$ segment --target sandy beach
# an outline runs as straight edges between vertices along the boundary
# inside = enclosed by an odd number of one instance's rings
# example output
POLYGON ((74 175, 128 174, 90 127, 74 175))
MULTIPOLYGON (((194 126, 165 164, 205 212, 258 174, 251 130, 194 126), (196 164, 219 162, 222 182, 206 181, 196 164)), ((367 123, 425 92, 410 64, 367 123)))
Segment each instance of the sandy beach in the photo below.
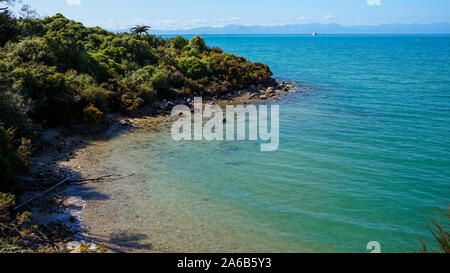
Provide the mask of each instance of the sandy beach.
MULTIPOLYGON (((34 220, 38 225, 51 227, 57 230, 60 236, 51 239, 54 250, 66 252, 77 251, 80 243, 86 244, 91 243, 93 248, 104 242, 109 252, 163 252, 168 247, 164 245, 158 245, 156 251, 154 246, 136 243, 135 235, 112 231, 103 227, 114 226, 115 217, 113 208, 106 207, 103 201, 108 198, 97 191, 95 187, 105 187, 97 183, 105 183, 120 182, 125 176, 114 176, 108 177, 109 173, 96 169, 96 159, 93 155, 96 151, 96 146, 118 136, 122 136, 141 129, 150 130, 157 130, 163 126, 168 126, 176 119, 170 116, 170 111, 173 106, 180 103, 194 107, 186 101, 161 101, 150 107, 141 109, 132 116, 126 116, 119 114, 109 114, 103 124, 93 127, 78 125, 68 128, 56 128, 45 131, 40 144, 40 153, 34 157, 34 163, 27 174, 28 183, 33 184, 34 190, 22 195, 20 201, 27 200, 39 192, 64 179, 70 177, 71 181, 87 180, 105 177, 96 181, 70 182, 32 202, 29 207, 34 216, 34 220), (51 182, 38 183, 45 181, 51 182)), ((204 104, 213 103, 220 106, 268 102, 277 102, 289 92, 301 91, 306 92, 308 87, 298 87, 295 83, 283 82, 274 86, 254 87, 248 90, 229 93, 219 98, 215 97, 204 100, 204 104)))

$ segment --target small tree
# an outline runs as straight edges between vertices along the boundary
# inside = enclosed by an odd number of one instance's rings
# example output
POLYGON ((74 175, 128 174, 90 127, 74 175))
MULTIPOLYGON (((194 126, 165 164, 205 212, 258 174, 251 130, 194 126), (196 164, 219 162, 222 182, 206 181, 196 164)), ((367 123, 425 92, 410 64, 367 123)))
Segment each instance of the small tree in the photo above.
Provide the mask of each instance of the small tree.
POLYGON ((138 25, 136 26, 132 28, 131 27, 131 32, 134 34, 140 34, 138 35, 145 33, 149 32, 147 31, 152 27, 148 26, 142 25, 138 25))
POLYGON ((19 12, 20 18, 23 19, 28 19, 37 18, 38 16, 37 12, 29 5, 23 5, 19 12))
POLYGON ((3 9, 1 10, 0 11, 0 46, 3 46, 6 42, 10 40, 16 36, 18 32, 17 20, 13 17, 8 9, 3 9))

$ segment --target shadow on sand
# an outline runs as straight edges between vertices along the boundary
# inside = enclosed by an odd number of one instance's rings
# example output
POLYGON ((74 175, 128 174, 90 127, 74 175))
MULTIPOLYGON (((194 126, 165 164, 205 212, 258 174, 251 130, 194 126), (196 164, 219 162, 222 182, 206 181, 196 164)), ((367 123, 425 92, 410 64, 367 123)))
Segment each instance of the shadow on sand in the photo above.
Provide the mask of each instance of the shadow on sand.
MULTIPOLYGON (((75 126, 68 128, 58 128, 45 131, 39 144, 39 152, 34 159, 34 163, 25 175, 24 190, 19 201, 28 200, 50 188, 66 178, 70 177, 69 181, 50 192, 34 200, 22 208, 21 211, 28 210, 32 212, 36 223, 44 230, 57 227, 56 236, 48 236, 54 246, 65 245, 69 242, 78 242, 99 244, 105 243, 108 250, 115 252, 144 252, 152 250, 152 245, 139 243, 148 237, 143 234, 135 234, 125 231, 106 236, 92 234, 84 227, 82 219, 82 212, 88 201, 103 201, 111 199, 108 195, 99 192, 88 186, 91 181, 81 182, 73 182, 92 178, 85 175, 82 169, 65 167, 61 162, 68 162, 77 158, 77 152, 86 148, 93 141, 107 141, 126 133, 130 132, 135 129, 129 120, 124 121, 118 118, 112 122, 95 127, 75 126)), ((120 180, 120 176, 104 178, 94 183, 102 183, 120 180)))

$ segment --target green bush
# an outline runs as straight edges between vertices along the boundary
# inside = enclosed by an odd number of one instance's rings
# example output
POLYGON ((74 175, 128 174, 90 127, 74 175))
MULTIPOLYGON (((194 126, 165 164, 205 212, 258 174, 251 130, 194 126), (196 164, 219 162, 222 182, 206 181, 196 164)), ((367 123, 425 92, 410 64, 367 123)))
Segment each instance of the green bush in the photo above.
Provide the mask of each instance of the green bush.
MULTIPOLYGON (((15 196, 9 193, 4 193, 0 192, 0 223, 5 223, 10 221, 10 210, 15 204, 15 196)), ((1 244, 1 240, 0 238, 0 242, 1 244)))
POLYGON ((157 52, 159 59, 159 67, 164 69, 169 72, 172 71, 177 64, 177 57, 179 53, 180 52, 171 47, 167 48, 162 46, 157 48, 157 52))
POLYGON ((190 56, 188 57, 182 57, 178 59, 178 68, 185 76, 195 80, 198 79, 209 76, 210 72, 211 72, 211 68, 210 64, 207 59, 202 59, 194 56, 190 56))
POLYGON ((178 36, 169 39, 169 43, 171 47, 177 49, 177 50, 181 50, 190 43, 189 42, 189 41, 183 37, 182 36, 178 36))
POLYGON ((175 71, 177 72, 174 72, 169 75, 169 79, 170 85, 176 88, 180 88, 183 87, 185 81, 184 76, 180 71, 175 71))
POLYGON ((85 87, 85 88, 81 90, 80 94, 84 105, 90 105, 92 104, 99 108, 100 110, 104 111, 108 111, 109 107, 109 93, 103 88, 95 84, 90 84, 85 87))
POLYGON ((12 73, 15 80, 14 89, 19 93, 30 99, 32 105, 29 111, 29 116, 35 121, 50 126, 65 123, 72 120, 76 105, 74 95, 71 90, 66 87, 63 74, 56 72, 56 67, 50 67, 32 63, 24 66, 16 68, 12 73))
POLYGON ((142 66, 153 64, 157 62, 157 58, 152 49, 147 42, 142 40, 135 36, 127 35, 129 36, 119 36, 115 38, 111 41, 108 41, 103 45, 105 48, 112 47, 115 54, 116 61, 118 61, 117 58, 124 59, 135 62, 142 66))
POLYGON ((244 88, 254 84, 273 82, 272 73, 267 65, 251 62, 242 57, 228 54, 216 47, 209 49, 203 38, 196 36, 189 40, 180 36, 167 39, 148 34, 132 35, 127 33, 115 34, 97 27, 85 27, 80 23, 66 18, 60 14, 42 19, 15 19, 6 11, 0 13, 0 121, 4 124, 3 129, 10 128, 9 133, 14 132, 13 138, 2 138, 3 152, 9 156, 2 156, 2 160, 8 159, 11 164, 7 168, 2 166, 5 177, 13 172, 17 162, 28 163, 34 141, 41 127, 67 125, 74 122, 87 122, 86 116, 90 116, 89 123, 111 111, 133 112, 142 105, 152 103, 157 99, 172 98, 206 94, 213 95, 244 88))
POLYGON ((76 90, 77 93, 82 93, 81 89, 83 89, 90 85, 96 84, 96 82, 94 78, 90 75, 86 74, 81 74, 79 73, 75 70, 68 70, 64 75, 64 77, 65 85, 69 88, 76 90))
POLYGON ((151 82, 153 76, 157 70, 155 67, 151 66, 146 66, 133 72, 131 76, 132 80, 139 84, 151 82))
POLYGON ((31 140, 26 138, 21 138, 20 146, 18 147, 17 151, 17 155, 21 162, 21 163, 24 167, 28 167, 31 166, 32 161, 32 157, 34 150, 31 140))
POLYGON ((19 20, 18 25, 19 33, 21 37, 26 37, 43 36, 45 33, 44 25, 41 19, 25 19, 23 20, 19 20))
POLYGON ((0 124, 0 192, 10 192, 16 189, 18 185, 18 175, 20 168, 20 163, 19 159, 16 154, 16 151, 13 144, 13 135, 11 131, 4 128, 2 124, 0 124))
POLYGON ((155 73, 151 79, 152 85, 155 90, 160 91, 165 91, 167 90, 169 86, 168 82, 168 78, 166 73, 162 71, 159 71, 155 73))
POLYGON ((97 108, 92 104, 83 109, 84 115, 83 119, 86 124, 92 125, 96 125, 100 124, 103 118, 103 113, 97 108))
POLYGON ((122 98, 125 98, 125 100, 120 99, 121 109, 128 109, 124 112, 133 112, 129 110, 130 104, 133 104, 137 107, 144 103, 151 103, 155 101, 156 97, 156 92, 153 86, 152 79, 155 73, 156 68, 148 66, 138 70, 127 77, 124 77, 119 80, 119 85, 117 94, 122 98), (135 103, 138 98, 140 102, 135 103), (132 103, 128 100, 134 101, 132 103))
POLYGON ((89 74, 93 76, 99 83, 104 82, 112 78, 116 78, 123 73, 121 66, 112 59, 102 52, 96 53, 89 53, 87 64, 82 67, 81 71, 89 74))
POLYGON ((24 101, 23 97, 16 93, 9 92, 0 93, 0 123, 3 123, 6 128, 14 128, 15 132, 15 136, 19 139, 25 137, 32 139, 36 138, 39 132, 39 126, 33 123, 31 119, 27 115, 29 111, 29 107, 24 101))
POLYGON ((141 98, 131 97, 127 95, 124 95, 121 99, 122 107, 122 111, 129 114, 130 113, 132 113, 142 105, 144 101, 141 98))
POLYGON ((204 39, 199 36, 194 36, 196 37, 191 38, 189 42, 189 46, 192 52, 196 54, 199 54, 204 52, 208 50, 208 48, 204 40, 204 39))
POLYGON ((27 37, 16 44, 10 44, 6 46, 5 51, 6 55, 5 58, 8 63, 12 66, 19 66, 24 63, 30 62, 41 63, 54 63, 53 57, 50 53, 46 46, 45 42, 42 38, 38 37, 27 37))
POLYGON ((244 58, 224 53, 220 48, 209 49, 204 40, 198 36, 188 40, 180 36, 167 39, 147 34, 142 35, 116 34, 98 28, 86 28, 82 24, 68 19, 57 13, 53 18, 18 20, 19 33, 17 42, 8 43, 4 51, 0 51, 0 88, 4 85, 30 105, 25 114, 38 123, 48 126, 79 120, 83 115, 83 109, 91 104, 104 111, 123 109, 123 99, 127 101, 150 103, 154 100, 156 90, 161 98, 174 95, 169 90, 174 87, 180 93, 193 92, 200 94, 207 92, 214 94, 243 88, 256 83, 270 83, 272 75, 269 68, 262 64, 249 62, 244 58), (57 109, 65 109, 57 115, 57 109))
POLYGON ((4 10, 6 11, 0 12, 0 46, 2 46, 8 41, 14 38, 18 33, 18 28, 16 20, 13 18, 8 10, 4 10))
POLYGON ((86 67, 89 57, 85 48, 82 41, 77 40, 75 31, 52 31, 46 33, 43 37, 46 49, 49 54, 49 60, 45 63, 51 66, 55 66, 59 72, 64 72, 70 69, 75 69, 77 70, 81 68, 86 67))

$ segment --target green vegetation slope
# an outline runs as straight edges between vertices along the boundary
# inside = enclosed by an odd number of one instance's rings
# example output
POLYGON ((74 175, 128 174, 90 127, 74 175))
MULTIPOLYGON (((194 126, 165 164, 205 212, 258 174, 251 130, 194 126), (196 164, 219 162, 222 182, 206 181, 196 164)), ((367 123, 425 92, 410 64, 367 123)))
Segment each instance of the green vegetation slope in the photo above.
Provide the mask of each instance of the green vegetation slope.
POLYGON ((243 89, 255 84, 273 84, 272 73, 266 64, 251 62, 242 57, 226 53, 218 48, 209 48, 201 37, 195 37, 189 40, 182 37, 175 37, 166 39, 147 34, 115 34, 97 27, 86 28, 80 23, 68 19, 60 14, 42 19, 16 19, 6 10, 0 13, 0 191, 9 191, 14 188, 18 171, 29 162, 33 142, 41 128, 84 122, 90 124, 100 123, 105 113, 112 112, 131 113, 142 106, 163 99, 185 98, 196 95, 216 95, 235 90, 243 89))

